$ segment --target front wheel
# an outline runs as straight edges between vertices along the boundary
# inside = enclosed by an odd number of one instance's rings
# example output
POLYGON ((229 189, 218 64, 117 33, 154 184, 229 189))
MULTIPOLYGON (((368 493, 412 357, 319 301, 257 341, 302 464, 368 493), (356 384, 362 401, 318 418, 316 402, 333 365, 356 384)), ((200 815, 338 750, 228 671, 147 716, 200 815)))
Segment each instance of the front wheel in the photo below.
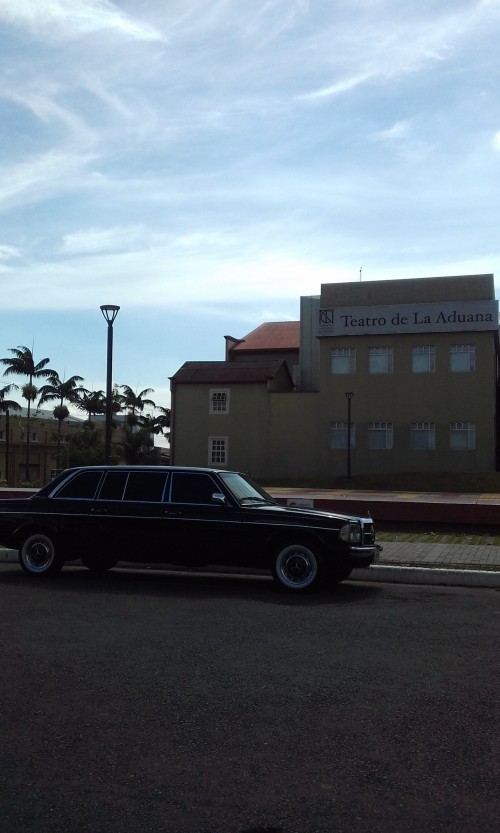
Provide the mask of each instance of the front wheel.
POLYGON ((19 547, 19 561, 22 568, 27 574, 39 576, 56 574, 62 567, 64 560, 59 553, 58 546, 54 538, 47 534, 43 533, 32 533, 24 538, 19 547))
POLYGON ((322 553, 306 544, 290 544, 279 548, 273 557, 272 564, 273 579, 283 588, 295 591, 304 591, 314 587, 318 587, 325 579, 325 562, 322 553))

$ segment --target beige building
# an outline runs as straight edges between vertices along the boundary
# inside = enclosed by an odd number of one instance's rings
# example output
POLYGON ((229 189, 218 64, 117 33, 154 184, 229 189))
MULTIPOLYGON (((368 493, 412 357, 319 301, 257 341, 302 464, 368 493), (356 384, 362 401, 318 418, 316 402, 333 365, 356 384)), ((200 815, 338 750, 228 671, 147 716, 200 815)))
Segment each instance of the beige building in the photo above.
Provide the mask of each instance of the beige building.
POLYGON ((212 465, 248 471, 257 479, 269 482, 281 479, 325 479, 352 474, 387 472, 488 472, 497 470, 498 309, 492 275, 468 276, 322 285, 320 296, 301 298, 301 321, 264 324, 241 340, 226 336, 225 362, 187 362, 172 378, 172 462, 183 465, 212 465))
POLYGON ((59 423, 53 416, 51 411, 33 408, 29 425, 29 478, 26 470, 28 431, 27 410, 23 407, 20 412, 12 411, 8 414, 2 413, 0 417, 0 481, 14 486, 27 482, 40 486, 49 481, 55 471, 68 466, 68 440, 76 432, 81 431, 83 420, 71 416, 62 422, 61 431, 61 442, 58 444, 58 435, 59 423))

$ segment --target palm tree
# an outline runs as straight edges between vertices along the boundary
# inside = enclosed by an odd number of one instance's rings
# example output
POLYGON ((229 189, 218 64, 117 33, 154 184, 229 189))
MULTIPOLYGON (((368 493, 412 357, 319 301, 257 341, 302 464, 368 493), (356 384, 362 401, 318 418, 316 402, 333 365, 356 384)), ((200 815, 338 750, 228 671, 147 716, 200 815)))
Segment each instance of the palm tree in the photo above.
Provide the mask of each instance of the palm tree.
POLYGON ((78 387, 78 382, 83 381, 83 377, 75 375, 64 381, 57 375, 50 378, 50 382, 42 386, 39 391, 39 405, 55 400, 59 403, 53 408, 53 415, 58 421, 57 448, 57 467, 60 468, 60 454, 62 423, 69 415, 69 410, 64 403, 67 401, 71 404, 76 402, 78 394, 83 389, 78 387))
POLYGON ((28 383, 24 385, 22 389, 23 397, 27 400, 28 406, 27 410, 26 475, 26 481, 29 482, 30 478, 30 430, 31 402, 36 399, 38 391, 36 387, 33 383, 33 379, 44 378, 52 379, 58 374, 47 366, 50 360, 49 358, 45 358, 36 363, 34 359, 32 350, 24 346, 20 346, 8 350, 13 354, 13 358, 9 357, 0 359, 0 363, 6 365, 7 369, 4 372, 4 376, 13 375, 28 376, 28 383))
POLYGON ((7 385, 0 389, 0 413, 5 414, 5 477, 8 484, 9 480, 10 440, 9 413, 11 411, 21 411, 21 406, 16 401, 5 398, 12 388, 17 386, 11 385, 7 385))
POLYGON ((155 391, 150 388, 146 388, 138 393, 133 391, 131 387, 127 385, 121 385, 122 394, 123 410, 127 409, 126 423, 132 427, 140 423, 140 417, 145 407, 150 407, 155 408, 156 406, 153 400, 145 398, 147 395, 155 391))
POLYGON ((159 406, 156 406, 156 410, 161 412, 157 415, 153 414, 143 416, 141 422, 143 427, 147 428, 152 433, 157 435, 161 434, 165 436, 169 439, 170 435, 169 429, 170 427, 170 417, 171 413, 170 409, 159 406))
POLYGON ((106 410, 106 397, 104 391, 100 390, 96 391, 90 391, 84 388, 79 388, 75 401, 76 408, 84 412, 88 415, 88 421, 90 424, 92 416, 105 414, 106 410))

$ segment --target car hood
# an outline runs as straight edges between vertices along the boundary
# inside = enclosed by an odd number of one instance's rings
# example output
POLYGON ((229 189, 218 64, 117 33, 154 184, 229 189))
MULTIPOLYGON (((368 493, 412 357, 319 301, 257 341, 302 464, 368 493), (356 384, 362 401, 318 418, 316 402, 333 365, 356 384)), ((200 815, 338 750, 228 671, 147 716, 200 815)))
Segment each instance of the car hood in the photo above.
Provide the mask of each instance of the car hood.
POLYGON ((295 518, 304 520, 314 520, 323 521, 327 519, 338 521, 342 523, 361 520, 371 523, 374 522, 369 514, 363 517, 346 513, 336 513, 324 510, 303 508, 299 507, 277 504, 255 504, 242 507, 245 509, 249 508, 264 513, 271 513, 288 519, 295 518))

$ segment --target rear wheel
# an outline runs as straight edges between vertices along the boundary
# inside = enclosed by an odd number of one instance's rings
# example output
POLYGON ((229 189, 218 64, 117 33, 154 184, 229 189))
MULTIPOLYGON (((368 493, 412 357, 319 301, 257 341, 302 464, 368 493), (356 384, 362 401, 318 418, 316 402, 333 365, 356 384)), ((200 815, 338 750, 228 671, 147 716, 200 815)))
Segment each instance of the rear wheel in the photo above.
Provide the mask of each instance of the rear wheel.
POLYGON ((303 591, 318 587, 323 583, 325 576, 325 561, 322 553, 316 549, 302 543, 281 545, 273 556, 272 565, 273 577, 277 584, 283 588, 294 591, 303 591))
POLYGON ((26 573, 37 576, 52 575, 60 571, 65 561, 60 554, 57 542, 51 535, 44 533, 31 533, 24 538, 20 543, 19 550, 19 561, 22 568, 26 573))

